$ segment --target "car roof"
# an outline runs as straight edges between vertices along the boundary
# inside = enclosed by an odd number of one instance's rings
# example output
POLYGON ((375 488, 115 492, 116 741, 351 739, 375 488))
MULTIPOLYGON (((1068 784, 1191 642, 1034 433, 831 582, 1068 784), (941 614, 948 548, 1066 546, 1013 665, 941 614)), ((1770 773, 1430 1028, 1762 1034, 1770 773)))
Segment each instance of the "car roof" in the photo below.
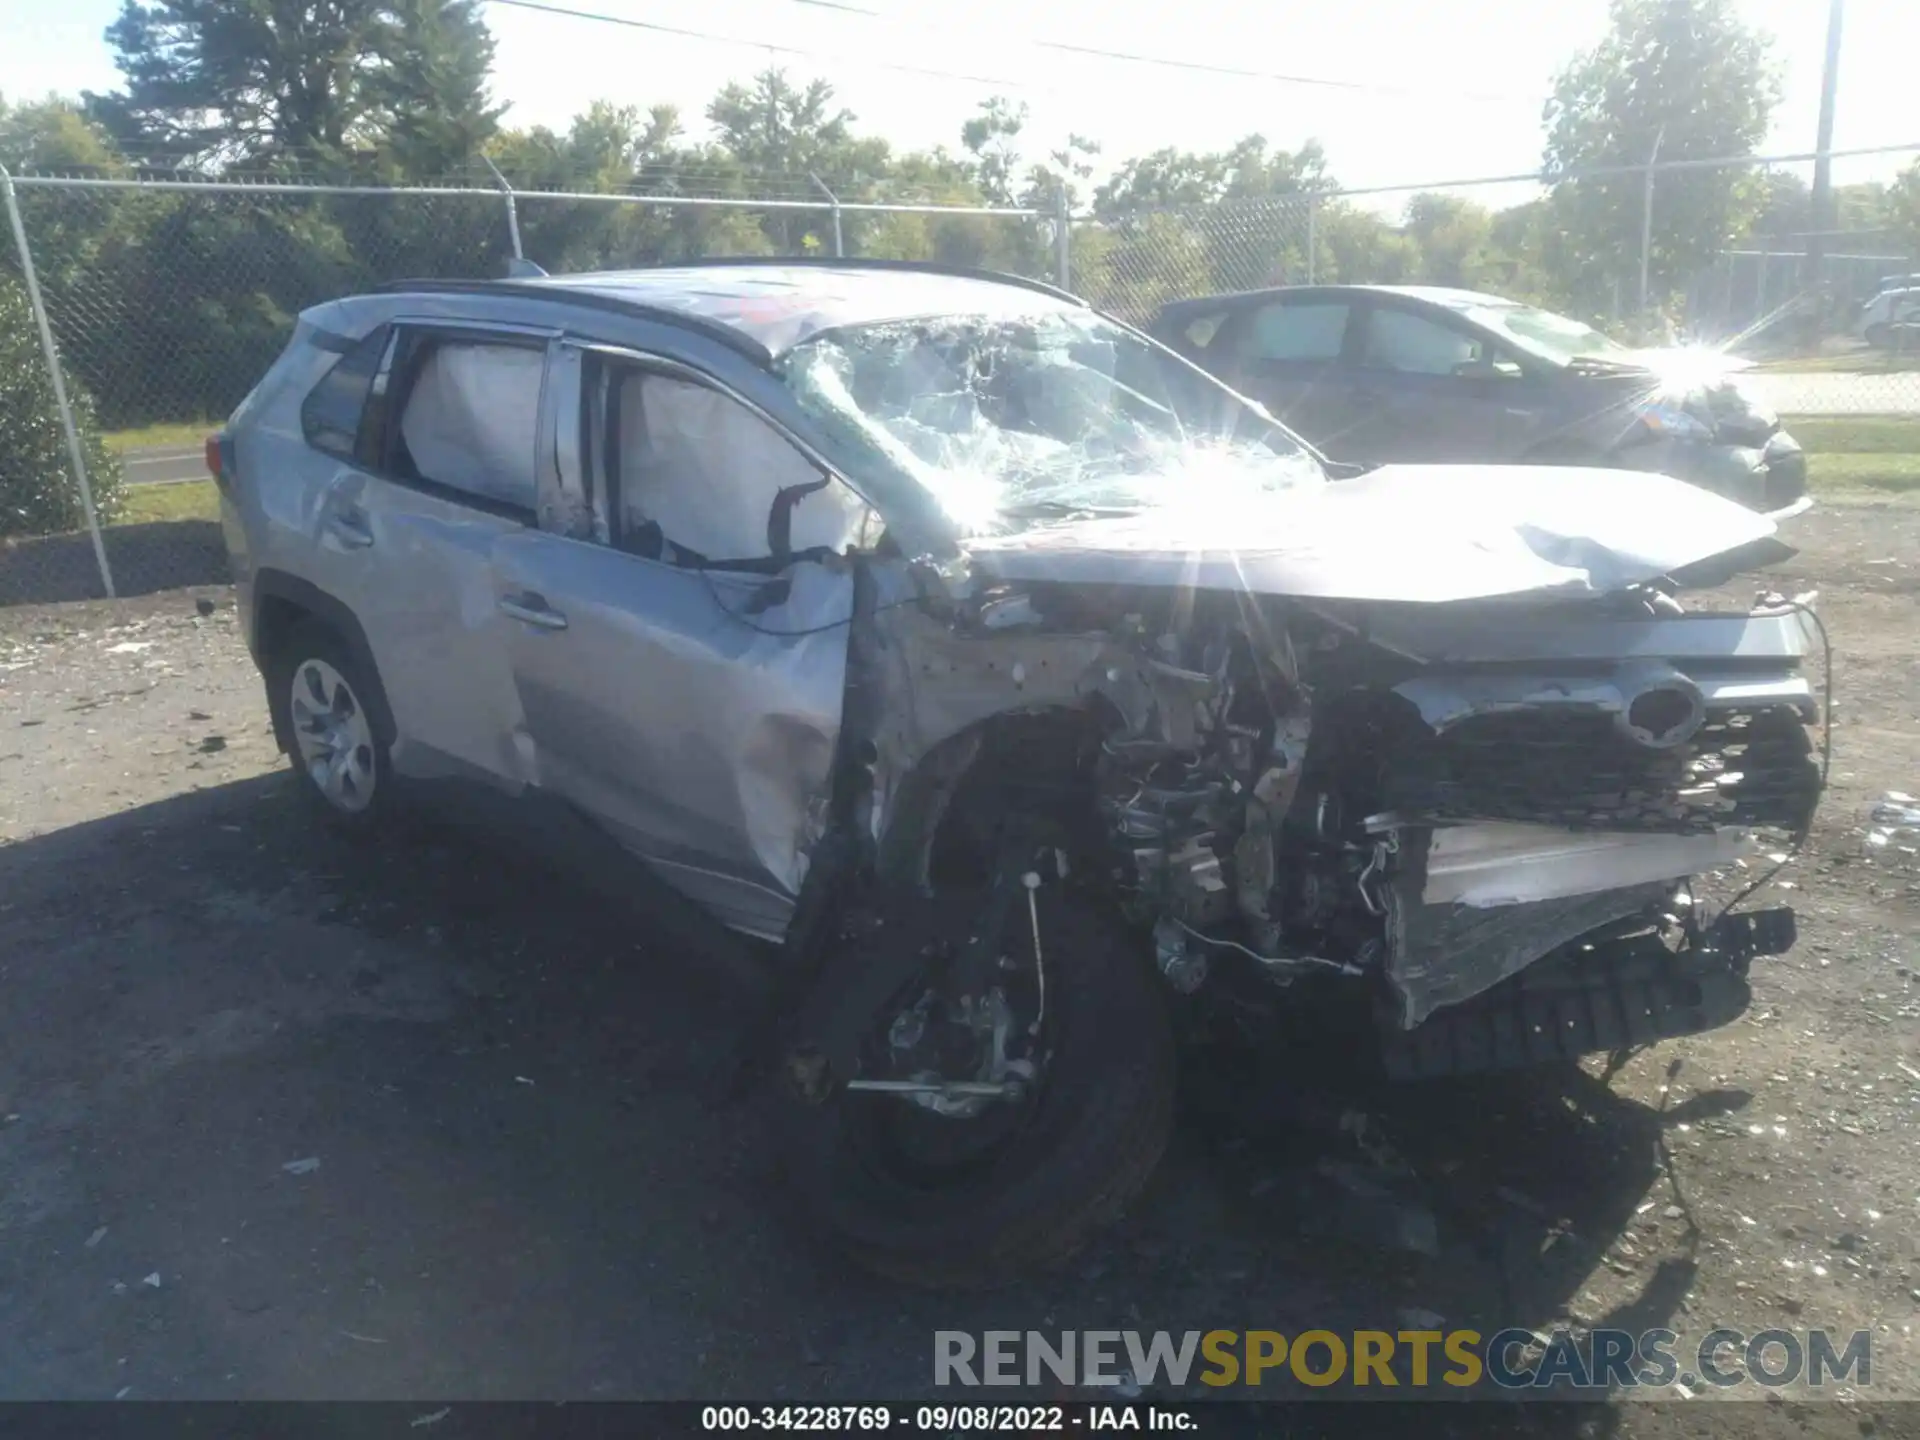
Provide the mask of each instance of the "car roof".
POLYGON ((1274 297, 1335 299, 1368 294, 1395 296, 1458 310, 1476 308, 1514 306, 1522 303, 1501 296, 1451 287, 1410 285, 1350 284, 1283 286, 1203 296, 1171 302, 1161 310, 1163 316, 1174 317, 1212 308, 1225 303, 1239 304, 1274 297))
POLYGON ((1042 282, 1000 273, 909 262, 812 260, 783 258, 730 261, 706 261, 623 270, 476 282, 404 281, 383 288, 389 291, 496 293, 559 299, 633 311, 710 332, 719 331, 749 352, 770 359, 822 330, 946 315, 1011 316, 1086 309, 1083 301, 1042 282))

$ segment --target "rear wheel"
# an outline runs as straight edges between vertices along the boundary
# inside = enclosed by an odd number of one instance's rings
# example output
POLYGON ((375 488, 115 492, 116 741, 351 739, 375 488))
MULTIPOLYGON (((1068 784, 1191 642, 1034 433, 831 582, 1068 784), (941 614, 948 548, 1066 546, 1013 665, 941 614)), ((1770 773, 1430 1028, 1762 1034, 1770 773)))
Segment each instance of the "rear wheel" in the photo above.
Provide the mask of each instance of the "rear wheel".
POLYGON ((278 733, 301 780, 301 791, 328 822, 354 831, 382 823, 392 807, 385 700, 376 675, 360 663, 331 629, 310 620, 293 627, 276 648, 267 679, 278 733))
POLYGON ((1017 1098, 845 1090, 816 1105, 793 1093, 784 1133, 788 1169, 803 1207, 863 1266, 893 1278, 941 1288, 988 1288, 1066 1259, 1142 1190, 1163 1153, 1171 1127, 1175 1064, 1166 1003, 1143 946, 1103 909, 1053 886, 1005 907, 986 984, 955 996, 942 942, 967 939, 993 910, 985 891, 919 901, 920 914, 888 919, 838 956, 802 1014, 802 1034, 844 1025, 860 1036, 860 1078, 896 1084, 941 1079, 983 1086, 1011 1084, 1017 1098), (883 947, 905 944, 929 958, 895 985, 874 985, 883 947), (1031 928, 1037 917, 1042 961, 1035 970, 1031 928))

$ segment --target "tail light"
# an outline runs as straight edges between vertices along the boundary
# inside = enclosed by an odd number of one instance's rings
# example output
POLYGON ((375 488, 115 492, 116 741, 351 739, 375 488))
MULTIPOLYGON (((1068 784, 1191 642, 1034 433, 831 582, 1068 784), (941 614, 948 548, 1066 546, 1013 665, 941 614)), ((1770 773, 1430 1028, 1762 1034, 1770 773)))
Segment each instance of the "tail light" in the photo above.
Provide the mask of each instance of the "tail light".
POLYGON ((204 448, 204 464, 219 489, 224 492, 230 489, 233 472, 233 448, 231 438, 223 432, 217 432, 206 437, 204 448))

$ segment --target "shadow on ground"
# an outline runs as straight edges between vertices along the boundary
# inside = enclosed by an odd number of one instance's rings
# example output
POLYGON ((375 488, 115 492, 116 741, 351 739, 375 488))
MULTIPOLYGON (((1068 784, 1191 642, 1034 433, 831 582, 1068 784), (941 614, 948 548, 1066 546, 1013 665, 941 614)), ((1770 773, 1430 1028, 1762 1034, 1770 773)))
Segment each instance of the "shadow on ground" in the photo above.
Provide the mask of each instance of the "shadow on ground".
MULTIPOLYGON (((1583 1279, 1657 1188, 1661 1117, 1577 1075, 1387 1089, 1303 1048, 1253 1070, 1202 1057, 1189 1065, 1187 1122, 1149 1195, 1121 1227, 1061 1272, 991 1296, 914 1294, 852 1272, 792 1220, 771 1162, 765 1097, 725 1100, 735 1028, 709 988, 688 985, 648 931, 512 851, 477 846, 438 828, 355 846, 314 828, 285 777, 272 776, 181 797, 0 849, 0 1094, 9 1117, 0 1135, 0 1310, 0 1397, 656 1397, 836 1399, 930 1394, 934 1330, 1476 1328, 1547 1325, 1566 1315, 1583 1279)), ((1584 1322, 1668 1323, 1690 1277, 1684 1262, 1654 1267, 1634 1305, 1584 1322)), ((1309 1393, 1270 1379, 1261 1396, 1309 1393)))
MULTIPOLYGON (((220 526, 214 521, 197 519, 112 526, 102 531, 117 594, 125 599, 183 587, 224 584, 231 576, 220 526)), ((0 542, 0 606, 96 599, 103 595, 100 573, 90 536, 84 532, 0 542)))

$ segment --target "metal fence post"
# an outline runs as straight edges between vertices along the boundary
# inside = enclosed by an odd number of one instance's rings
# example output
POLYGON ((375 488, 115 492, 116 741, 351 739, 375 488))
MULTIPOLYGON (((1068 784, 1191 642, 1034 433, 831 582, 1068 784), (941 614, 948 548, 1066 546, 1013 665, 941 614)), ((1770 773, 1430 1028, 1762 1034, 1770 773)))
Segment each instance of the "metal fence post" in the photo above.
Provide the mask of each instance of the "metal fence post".
POLYGON ((1306 259, 1306 279, 1308 284, 1316 284, 1317 266, 1317 225, 1318 195, 1309 191, 1307 199, 1307 236, 1306 259))
POLYGON ((510 184, 488 156, 483 154, 480 158, 492 174, 504 196, 510 240, 514 259, 523 260, 524 256, 517 212, 516 196, 510 184))
POLYGON ((830 208, 834 254, 836 258, 844 258, 844 246, 841 205, 836 195, 815 172, 809 172, 809 178, 828 200, 830 208))
POLYGON ((1070 246, 1071 214, 1067 186, 1063 181, 1055 186, 1055 239, 1057 283, 1062 290, 1071 290, 1071 261, 1070 246))
POLYGON ((1665 132, 1663 124, 1658 130, 1643 173, 1643 211, 1642 216, 1638 303, 1641 323, 1645 324, 1650 304, 1650 257, 1652 241, 1652 223, 1656 167, 1665 132))
POLYGON ((64 432, 70 464, 76 481, 106 597, 115 598, 116 592, 99 522, 78 430, 64 382, 58 351, 42 296, 12 178, 5 166, 0 164, 0 187, 19 258, 29 305, 35 320, 44 357, 64 432))

